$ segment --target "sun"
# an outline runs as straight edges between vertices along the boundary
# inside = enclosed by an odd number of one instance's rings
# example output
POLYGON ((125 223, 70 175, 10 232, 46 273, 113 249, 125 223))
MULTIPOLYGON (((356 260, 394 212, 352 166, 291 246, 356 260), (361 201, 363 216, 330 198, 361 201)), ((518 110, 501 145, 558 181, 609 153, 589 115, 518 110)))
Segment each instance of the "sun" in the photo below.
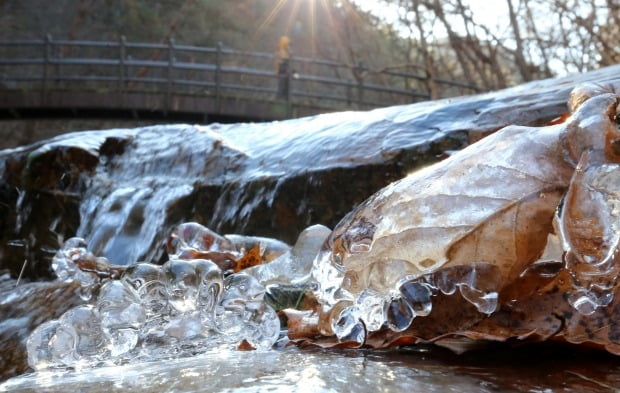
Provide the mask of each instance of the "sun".
MULTIPOLYGON (((342 8, 353 7, 355 8, 360 7, 359 0, 277 0, 261 20, 254 35, 253 41, 261 40, 268 30, 272 28, 274 21, 283 19, 287 20, 281 28, 281 34, 290 36, 294 29, 295 23, 302 16, 308 22, 307 30, 310 46, 310 53, 313 58, 317 55, 317 33, 328 34, 332 35, 332 41, 341 53, 346 53, 346 45, 343 45, 342 37, 338 34, 337 20, 332 13, 342 8)), ((366 0, 361 1, 370 5, 377 1, 366 0)))

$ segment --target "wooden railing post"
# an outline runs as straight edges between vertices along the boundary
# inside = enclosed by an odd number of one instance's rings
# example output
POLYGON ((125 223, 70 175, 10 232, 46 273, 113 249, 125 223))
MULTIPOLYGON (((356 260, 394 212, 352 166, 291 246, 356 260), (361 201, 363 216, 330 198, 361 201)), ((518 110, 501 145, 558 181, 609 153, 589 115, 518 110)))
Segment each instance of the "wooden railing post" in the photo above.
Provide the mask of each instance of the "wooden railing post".
POLYGON ((364 67, 359 62, 355 67, 355 73, 357 85, 357 104, 360 109, 363 107, 364 93, 364 67))
POLYGON ((168 41, 168 64, 167 79, 166 98, 166 102, 164 114, 166 116, 168 115, 168 111, 172 108, 172 92, 174 81, 173 75, 175 58, 174 57, 174 40, 171 36, 168 41))
POLYGON ((222 42, 218 42, 216 47, 215 66, 215 73, 214 77, 215 81, 215 96, 217 112, 219 113, 221 109, 221 67, 222 46, 222 42))
POLYGON ((44 60, 42 74, 41 99, 41 104, 44 104, 46 101, 48 88, 49 72, 49 67, 51 62, 52 52, 52 38, 51 34, 46 34, 43 47, 44 51, 44 60))
POLYGON ((353 82, 350 78, 349 80, 348 78, 346 88, 346 92, 347 106, 350 107, 352 106, 352 88, 353 82))
POLYGON ((289 68, 288 68, 286 77, 287 79, 287 87, 286 98, 287 104, 286 102, 287 110, 287 117, 291 117, 292 115, 292 83, 293 77, 292 79, 293 71, 293 58, 294 57, 290 56, 289 61, 289 68))
POLYGON ((68 54, 70 58, 70 46, 67 46, 66 53, 63 47, 50 42, 50 48, 51 58, 55 60, 55 64, 52 65, 51 70, 51 76, 53 76, 54 86, 59 85, 62 79, 63 75, 62 62, 63 58, 68 54))
POLYGON ((125 65, 126 55, 126 38, 123 34, 119 40, 119 67, 118 71, 119 75, 118 87, 119 91, 124 96, 125 89, 126 83, 126 69, 125 65))

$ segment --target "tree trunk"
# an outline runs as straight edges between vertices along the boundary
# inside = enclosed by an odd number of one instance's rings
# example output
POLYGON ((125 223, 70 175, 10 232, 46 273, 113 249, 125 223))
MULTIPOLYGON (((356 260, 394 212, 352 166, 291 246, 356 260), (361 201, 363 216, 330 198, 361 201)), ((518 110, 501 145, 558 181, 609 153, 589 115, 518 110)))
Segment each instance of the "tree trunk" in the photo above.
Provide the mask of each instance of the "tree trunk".
POLYGON ((523 41, 521 36, 519 24, 517 18, 517 16, 512 3, 512 0, 506 0, 508 6, 510 22, 513 31, 516 47, 514 54, 515 58, 515 62, 519 70, 521 77, 524 82, 531 81, 532 79, 532 74, 528 65, 525 60, 524 53, 523 41))

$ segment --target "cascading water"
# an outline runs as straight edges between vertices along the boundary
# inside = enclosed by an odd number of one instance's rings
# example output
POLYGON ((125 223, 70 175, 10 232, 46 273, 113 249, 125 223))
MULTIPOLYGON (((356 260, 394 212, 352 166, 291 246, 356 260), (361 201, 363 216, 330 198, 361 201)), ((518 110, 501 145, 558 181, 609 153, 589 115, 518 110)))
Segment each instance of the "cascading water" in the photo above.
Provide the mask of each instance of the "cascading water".
MULTIPOLYGON (((312 118, 260 124, 193 126, 156 126, 133 130, 119 130, 101 134, 109 138, 118 138, 123 146, 121 154, 101 155, 94 172, 84 179, 87 185, 85 194, 80 203, 80 225, 76 235, 87 241, 92 252, 107 257, 114 263, 125 265, 140 260, 153 260, 161 257, 161 249, 156 248, 165 237, 165 230, 183 221, 181 217, 170 223, 170 209, 210 187, 219 189, 219 193, 206 203, 213 205, 211 216, 203 217, 204 223, 219 231, 226 222, 242 230, 257 210, 273 208, 275 196, 284 180, 316 171, 380 162, 393 150, 399 151, 405 146, 423 145, 444 137, 429 129, 411 136, 405 145, 398 134, 401 113, 392 109, 363 113, 355 112, 323 115, 312 118), (376 129, 395 129, 389 138, 380 138, 376 129), (379 153, 375 148, 376 143, 384 147, 379 153)), ((433 109, 434 105, 417 107, 415 113, 422 114, 433 109)), ((307 187, 320 187, 320 182, 307 187)), ((299 211, 298 216, 304 216, 307 212, 299 211)))
POLYGON ((90 180, 88 190, 81 203, 80 212, 82 220, 76 235, 86 239, 91 250, 98 255, 104 255, 116 264, 127 265, 140 259, 151 260, 158 250, 152 246, 163 240, 162 228, 166 228, 167 208, 190 194, 194 189, 194 183, 206 176, 212 184, 224 184, 234 173, 234 169, 243 162, 243 154, 225 145, 219 135, 205 128, 198 131, 191 127, 181 128, 176 136, 182 139, 182 143, 169 139, 167 126, 158 126, 137 130, 132 133, 122 155, 118 157, 112 156, 100 163, 90 180))

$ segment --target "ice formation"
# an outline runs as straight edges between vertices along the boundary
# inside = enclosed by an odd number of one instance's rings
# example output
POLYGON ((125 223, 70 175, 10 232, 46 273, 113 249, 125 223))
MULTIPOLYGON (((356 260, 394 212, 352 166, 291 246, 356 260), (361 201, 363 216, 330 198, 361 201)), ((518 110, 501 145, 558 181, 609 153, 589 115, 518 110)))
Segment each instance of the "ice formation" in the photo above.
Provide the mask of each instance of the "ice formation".
POLYGON ((315 295, 321 304, 318 327, 323 335, 364 344, 368 334, 388 328, 394 337, 409 328, 415 318, 430 315, 435 297, 457 293, 483 315, 490 315, 498 310, 504 291, 531 267, 551 263, 559 264, 571 278, 566 301, 581 315, 592 315, 597 309, 611 304, 620 268, 618 253, 620 241, 620 132, 614 122, 618 96, 600 87, 575 91, 570 106, 574 113, 564 123, 538 128, 514 126, 501 130, 441 162, 414 173, 378 192, 355 209, 338 224, 315 260, 312 274, 315 295))
MULTIPOLYGON (((428 341, 454 333, 479 338, 504 339, 539 334, 538 338, 562 337, 577 344, 588 340, 620 354, 620 329, 599 325, 610 318, 606 307, 620 304, 614 293, 619 290, 620 258, 620 132, 615 124, 618 95, 602 90, 590 97, 574 96, 569 106, 574 112, 565 122, 539 128, 515 126, 503 129, 439 163, 412 174, 376 193, 345 217, 332 232, 320 225, 306 229, 293 249, 274 240, 219 235, 193 222, 177 227, 167 243, 169 261, 162 266, 138 262, 122 272, 88 252, 84 240, 71 238, 54 258, 53 267, 59 279, 80 281, 83 297, 92 301, 36 328, 28 341, 29 364, 36 369, 57 366, 79 367, 109 361, 166 356, 244 340, 256 349, 270 348, 280 335, 280 322, 274 310, 263 301, 267 285, 310 285, 319 303, 311 317, 314 325, 310 341, 321 335, 337 337, 340 342, 364 345, 372 334, 377 347, 388 346, 407 337, 428 341), (467 309, 458 321, 451 321, 450 307, 437 318, 437 299, 467 309), (425 332, 415 331, 414 319, 435 316, 443 326, 432 325, 425 332), (246 252, 271 263, 258 266, 240 257, 246 252)), ((574 94, 590 94, 592 90, 585 89, 574 94)))
POLYGON ((230 241, 195 223, 184 224, 175 230, 169 243, 169 260, 162 266, 142 262, 131 265, 123 270, 108 264, 104 258, 98 258, 88 251, 84 239, 70 238, 53 258, 53 268, 58 278, 64 281, 80 281, 82 298, 91 302, 69 310, 57 320, 48 321, 34 330, 27 341, 28 364, 36 370, 58 367, 84 368, 105 363, 120 363, 134 358, 150 359, 182 354, 195 354, 220 345, 237 344, 245 340, 256 349, 269 349, 280 336, 280 321, 274 310, 263 302, 265 288, 256 278, 243 272, 224 276, 224 272, 212 259, 195 258, 209 256, 223 264, 227 258, 238 257, 235 247, 230 241))

